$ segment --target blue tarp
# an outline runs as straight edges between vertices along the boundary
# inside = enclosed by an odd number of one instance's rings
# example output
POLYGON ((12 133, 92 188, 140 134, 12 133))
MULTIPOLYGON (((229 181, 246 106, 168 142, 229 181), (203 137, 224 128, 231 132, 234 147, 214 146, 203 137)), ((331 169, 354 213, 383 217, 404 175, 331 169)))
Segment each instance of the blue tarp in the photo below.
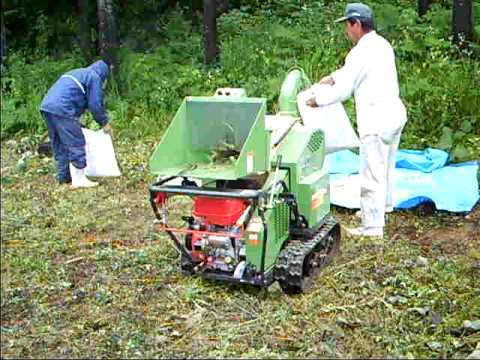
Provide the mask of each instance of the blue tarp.
POLYGON ((428 148, 424 150, 401 150, 397 151, 396 158, 396 167, 414 170, 420 170, 418 171, 429 173, 446 165, 449 155, 447 152, 436 149, 428 148))
MULTIPOLYGON (((478 181, 477 176, 480 162, 469 162, 444 166, 448 159, 448 153, 437 149, 427 149, 422 151, 414 150, 401 150, 397 151, 396 166, 394 200, 396 208, 410 208, 426 201, 433 201, 437 209, 455 212, 467 212, 471 211, 480 198, 478 181)), ((359 166, 359 156, 348 149, 327 155, 326 161, 331 177, 331 203, 337 205, 352 208, 359 208, 359 196, 360 192, 358 172, 359 166)))

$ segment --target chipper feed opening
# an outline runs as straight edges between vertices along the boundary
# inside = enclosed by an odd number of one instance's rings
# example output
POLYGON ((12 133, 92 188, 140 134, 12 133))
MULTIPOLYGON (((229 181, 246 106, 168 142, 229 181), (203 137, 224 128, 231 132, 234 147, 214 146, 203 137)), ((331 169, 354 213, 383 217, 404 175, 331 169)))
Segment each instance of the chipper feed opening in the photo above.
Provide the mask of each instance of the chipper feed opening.
POLYGON ((235 179, 253 173, 262 172, 269 168, 270 133, 265 130, 265 121, 266 103, 265 99, 255 98, 188 97, 183 102, 163 138, 150 159, 150 169, 154 174, 162 176, 185 176, 203 179, 235 179))

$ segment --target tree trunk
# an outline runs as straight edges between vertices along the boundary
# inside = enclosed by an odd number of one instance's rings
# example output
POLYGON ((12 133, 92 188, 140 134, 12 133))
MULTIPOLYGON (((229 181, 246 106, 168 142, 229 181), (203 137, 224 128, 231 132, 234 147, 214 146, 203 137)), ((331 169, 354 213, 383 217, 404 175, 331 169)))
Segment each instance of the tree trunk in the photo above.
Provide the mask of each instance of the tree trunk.
POLYGON ((228 11, 229 5, 229 1, 227 0, 217 0, 217 15, 220 15, 228 11))
POLYGON ((216 20, 217 11, 216 7, 216 0, 203 0, 204 8, 204 30, 205 52, 205 64, 209 65, 218 61, 217 31, 216 20))
POLYGON ((82 54, 85 60, 89 63, 92 59, 91 48, 90 33, 88 4, 88 0, 77 0, 77 7, 78 29, 79 43, 82 54))
POLYGON ((0 40, 0 66, 2 67, 2 71, 3 71, 3 67, 5 60, 6 62, 7 54, 7 49, 6 30, 4 20, 4 15, 3 2, 2 4, 2 10, 0 16, 1 27, 0 40))
POLYGON ((99 51, 102 58, 114 66, 113 71, 114 76, 118 75, 118 65, 119 67, 118 55, 119 41, 113 5, 113 0, 97 0, 98 33, 99 35, 99 51))
POLYGON ((420 17, 426 14, 429 9, 431 4, 431 0, 418 0, 418 14, 420 17))
POLYGON ((55 11, 58 6, 58 0, 48 0, 47 5, 47 16, 52 20, 50 20, 53 25, 53 30, 48 38, 47 43, 47 48, 51 50, 57 56, 59 52, 58 44, 62 42, 59 35, 58 26, 58 18, 55 13, 55 11))
POLYGON ((453 0, 453 13, 452 20, 453 36, 454 42, 462 48, 467 47, 468 41, 472 40, 473 34, 473 5, 471 0, 453 0))

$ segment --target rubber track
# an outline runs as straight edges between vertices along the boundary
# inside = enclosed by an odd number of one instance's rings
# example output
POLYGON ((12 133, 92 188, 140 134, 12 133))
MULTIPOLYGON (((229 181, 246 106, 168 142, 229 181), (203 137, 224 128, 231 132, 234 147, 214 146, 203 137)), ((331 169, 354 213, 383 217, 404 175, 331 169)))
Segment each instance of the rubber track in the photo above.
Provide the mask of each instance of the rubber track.
MULTIPOLYGON (((280 253, 274 271, 274 278, 291 286, 302 287, 303 275, 303 264, 306 256, 315 250, 320 251, 325 250, 327 237, 332 230, 338 225, 336 221, 332 216, 328 216, 325 220, 325 222, 318 230, 312 238, 308 240, 292 240, 280 253)), ((315 270, 313 274, 309 276, 310 280, 317 274, 320 269, 328 265, 335 254, 335 248, 336 244, 333 244, 332 249, 324 255, 323 260, 315 270)), ((334 241, 341 241, 339 239, 334 241)))

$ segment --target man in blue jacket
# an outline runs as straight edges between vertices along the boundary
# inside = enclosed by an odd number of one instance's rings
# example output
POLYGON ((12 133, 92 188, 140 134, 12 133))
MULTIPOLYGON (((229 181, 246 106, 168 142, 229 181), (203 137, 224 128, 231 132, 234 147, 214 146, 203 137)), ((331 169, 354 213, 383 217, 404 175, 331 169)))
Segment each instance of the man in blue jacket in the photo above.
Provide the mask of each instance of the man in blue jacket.
POLYGON ((41 103, 40 111, 47 125, 49 137, 56 162, 59 183, 72 183, 72 187, 89 187, 98 185, 98 183, 88 180, 85 175, 86 162, 85 139, 79 121, 82 114, 88 109, 92 114, 97 123, 102 127, 104 131, 111 134, 112 130, 104 106, 103 93, 110 70, 106 62, 100 60, 87 67, 71 70, 60 77, 49 90, 41 103))

